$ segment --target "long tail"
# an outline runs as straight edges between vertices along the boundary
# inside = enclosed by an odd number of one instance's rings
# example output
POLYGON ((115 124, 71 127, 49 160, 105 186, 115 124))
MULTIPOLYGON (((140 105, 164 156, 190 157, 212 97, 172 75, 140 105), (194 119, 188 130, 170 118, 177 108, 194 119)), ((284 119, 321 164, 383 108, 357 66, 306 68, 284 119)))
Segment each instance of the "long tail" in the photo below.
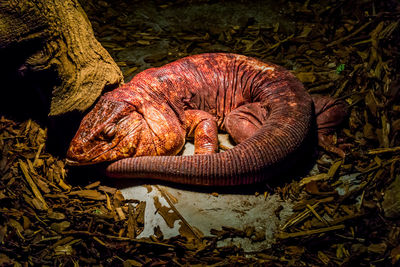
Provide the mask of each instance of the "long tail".
POLYGON ((184 184, 210 186, 230 186, 256 183, 272 177, 284 165, 285 159, 296 154, 309 133, 312 124, 313 110, 311 99, 305 91, 303 96, 292 99, 279 99, 282 95, 269 99, 271 113, 267 121, 254 136, 226 152, 209 155, 175 156, 151 156, 122 159, 111 164, 107 167, 107 175, 116 178, 149 178, 184 184))

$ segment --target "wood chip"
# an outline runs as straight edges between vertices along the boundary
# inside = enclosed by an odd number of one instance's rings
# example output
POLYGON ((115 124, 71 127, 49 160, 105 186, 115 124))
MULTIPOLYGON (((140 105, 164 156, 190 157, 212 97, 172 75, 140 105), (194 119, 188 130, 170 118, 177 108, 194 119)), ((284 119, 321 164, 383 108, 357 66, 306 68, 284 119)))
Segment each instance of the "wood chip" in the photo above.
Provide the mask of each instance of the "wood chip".
POLYGON ((19 160, 19 165, 23 173, 35 196, 39 199, 42 204, 43 209, 48 209, 48 208, 47 204, 42 195, 38 189, 36 185, 32 179, 28 172, 27 165, 21 160, 19 160))

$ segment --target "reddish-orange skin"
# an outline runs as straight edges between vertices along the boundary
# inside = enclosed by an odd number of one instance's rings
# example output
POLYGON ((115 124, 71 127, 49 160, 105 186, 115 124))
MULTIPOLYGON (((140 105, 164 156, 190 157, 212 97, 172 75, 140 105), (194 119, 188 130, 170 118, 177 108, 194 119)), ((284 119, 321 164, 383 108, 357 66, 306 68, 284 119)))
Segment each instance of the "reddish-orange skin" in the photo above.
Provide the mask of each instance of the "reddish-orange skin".
MULTIPOLYGON (((168 64, 162 67, 149 69, 138 74, 128 83, 104 95, 83 120, 79 129, 71 144, 67 156, 70 163, 79 165, 110 161, 117 161, 107 166, 107 175, 111 177, 151 178, 186 184, 223 186, 254 183, 262 181, 272 176, 287 158, 293 158, 309 134, 315 121, 313 103, 312 99, 298 79, 282 67, 240 55, 233 54, 216 53, 190 56, 168 64), (234 148, 218 154, 217 129, 227 131, 238 144, 234 148), (182 149, 186 137, 195 137, 195 156, 174 156, 182 149)), ((336 105, 332 99, 324 98, 320 108, 322 116, 317 120, 322 128, 336 126, 335 122, 346 114, 339 108, 335 110, 333 117, 337 116, 331 124, 331 115, 323 107, 330 103, 336 105)))

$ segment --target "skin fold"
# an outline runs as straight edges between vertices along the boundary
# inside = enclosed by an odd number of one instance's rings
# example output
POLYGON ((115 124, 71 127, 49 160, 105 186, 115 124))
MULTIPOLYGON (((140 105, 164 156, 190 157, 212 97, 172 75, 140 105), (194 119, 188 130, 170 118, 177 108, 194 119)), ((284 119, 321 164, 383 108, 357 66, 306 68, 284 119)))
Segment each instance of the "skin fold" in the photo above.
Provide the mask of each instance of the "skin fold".
POLYGON ((240 55, 220 53, 211 53, 186 57, 159 68, 152 68, 139 73, 129 82, 114 90, 103 95, 93 109, 84 117, 67 153, 67 162, 72 165, 80 165, 110 162, 106 172, 108 176, 118 178, 150 178, 185 184, 209 186, 224 186, 256 183, 270 178, 276 174, 283 165, 290 166, 295 159, 305 141, 317 124, 319 140, 321 145, 330 151, 343 155, 341 151, 333 146, 327 137, 333 129, 345 119, 347 112, 345 103, 328 97, 310 96, 296 77, 282 67, 240 55), (227 131, 238 145, 224 153, 218 153, 218 130, 227 131), (185 144, 186 138, 194 138, 195 148, 195 155, 187 156, 176 156, 185 144))

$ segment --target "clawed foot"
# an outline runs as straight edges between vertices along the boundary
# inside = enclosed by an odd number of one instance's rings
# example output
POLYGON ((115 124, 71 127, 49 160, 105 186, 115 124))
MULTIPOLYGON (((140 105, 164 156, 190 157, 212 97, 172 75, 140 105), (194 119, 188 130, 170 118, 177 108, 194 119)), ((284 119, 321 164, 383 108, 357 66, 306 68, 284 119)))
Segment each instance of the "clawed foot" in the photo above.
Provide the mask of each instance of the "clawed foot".
POLYGON ((329 152, 336 154, 342 158, 345 158, 345 152, 341 148, 337 147, 337 140, 336 135, 332 134, 338 127, 347 118, 348 114, 348 106, 346 102, 332 98, 331 97, 314 95, 313 98, 315 110, 316 120, 318 132, 318 144, 324 149, 329 152))
POLYGON ((338 145, 337 139, 336 135, 332 134, 329 135, 327 134, 318 133, 318 145, 328 152, 334 153, 335 154, 342 158, 345 158, 346 154, 344 150, 348 149, 348 148, 352 147, 352 144, 345 143, 338 145))

